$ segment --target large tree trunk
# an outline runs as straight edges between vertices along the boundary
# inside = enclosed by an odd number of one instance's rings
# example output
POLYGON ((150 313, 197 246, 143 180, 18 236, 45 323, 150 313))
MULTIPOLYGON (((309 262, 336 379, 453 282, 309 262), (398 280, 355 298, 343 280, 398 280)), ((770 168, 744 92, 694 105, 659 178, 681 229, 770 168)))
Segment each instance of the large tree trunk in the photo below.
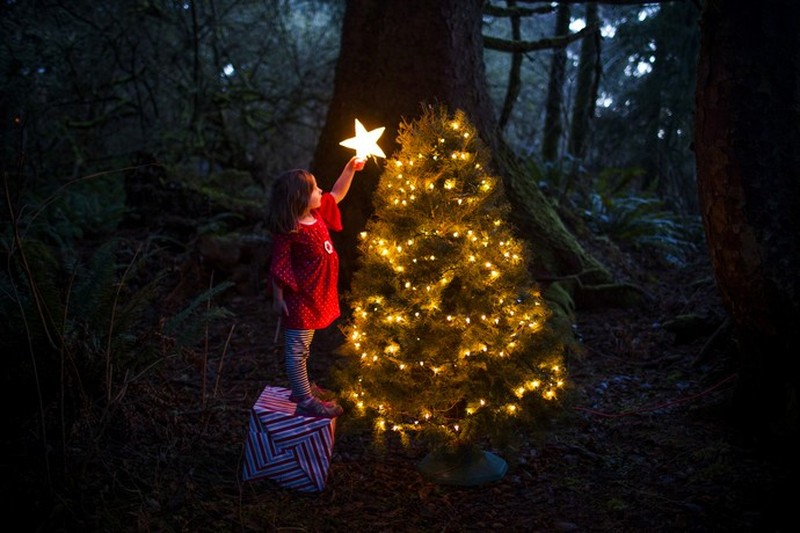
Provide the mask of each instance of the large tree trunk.
MULTIPOLYGON (((563 131, 562 123, 563 99, 566 59, 566 47, 558 47, 553 50, 551 60, 548 88, 545 109, 545 122, 543 130, 542 147, 542 156, 545 161, 556 161, 559 156, 559 147, 563 131)), ((558 6, 554 32, 555 36, 567 35, 569 31, 570 15, 570 5, 563 4, 558 6)))
POLYGON ((741 354, 736 416, 757 440, 778 436, 781 443, 797 442, 797 374, 795 362, 799 345, 800 306, 798 302, 798 273, 800 269, 800 178, 800 127, 800 9, 795 1, 767 0, 748 4, 748 10, 737 9, 732 0, 707 1, 702 20, 696 103, 695 145, 700 204, 717 285, 731 317, 741 354))
MULTIPOLYGON (((315 153, 312 169, 324 189, 330 186, 352 152, 338 145, 340 140, 352 136, 354 118, 359 118, 368 130, 385 125, 386 131, 380 142, 388 156, 398 148, 395 139, 400 121, 411 121, 419 116, 423 105, 446 105, 450 110, 463 109, 491 150, 498 151, 500 144, 485 75, 481 29, 483 0, 349 0, 344 18, 340 55, 337 65, 334 91, 326 122, 315 153)), ((357 262, 357 238, 373 210, 371 200, 381 168, 370 162, 359 175, 342 206, 344 231, 334 236, 341 261, 341 284, 346 289, 357 262)), ((572 273, 591 261, 568 233, 537 226, 547 217, 529 221, 530 235, 536 235, 536 248, 550 246, 554 250, 568 250, 571 255, 557 261, 547 270, 552 273, 572 273), (546 244, 538 239, 544 234, 555 235, 554 242, 546 244), (557 242, 571 238, 569 245, 557 242)), ((538 203, 527 208, 532 213, 553 213, 552 208, 541 195, 528 194, 530 201, 538 203)))
POLYGON ((578 77, 569 136, 568 151, 572 157, 579 159, 584 156, 590 123, 595 111, 601 67, 600 48, 600 22, 598 5, 592 1, 586 5, 586 24, 590 27, 596 25, 597 29, 582 39, 578 71, 578 77))

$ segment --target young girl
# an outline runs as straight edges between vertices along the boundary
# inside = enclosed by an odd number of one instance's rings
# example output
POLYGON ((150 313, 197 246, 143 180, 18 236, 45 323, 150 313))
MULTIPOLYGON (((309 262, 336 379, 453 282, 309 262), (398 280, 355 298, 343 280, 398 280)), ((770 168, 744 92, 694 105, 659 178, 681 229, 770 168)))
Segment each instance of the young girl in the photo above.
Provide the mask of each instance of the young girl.
POLYGON ((307 368, 310 346, 315 330, 327 327, 340 315, 338 296, 338 258, 327 229, 341 231, 342 227, 338 204, 347 194, 355 172, 363 168, 364 161, 353 157, 346 165, 329 193, 323 193, 311 172, 302 169, 286 171, 273 182, 269 204, 268 225, 273 235, 272 254, 270 269, 273 292, 273 311, 281 314, 284 327, 284 358, 292 393, 289 399, 297 403, 296 414, 303 416, 333 418, 343 413, 342 407, 335 403, 324 401, 317 397, 321 390, 309 382, 307 368))

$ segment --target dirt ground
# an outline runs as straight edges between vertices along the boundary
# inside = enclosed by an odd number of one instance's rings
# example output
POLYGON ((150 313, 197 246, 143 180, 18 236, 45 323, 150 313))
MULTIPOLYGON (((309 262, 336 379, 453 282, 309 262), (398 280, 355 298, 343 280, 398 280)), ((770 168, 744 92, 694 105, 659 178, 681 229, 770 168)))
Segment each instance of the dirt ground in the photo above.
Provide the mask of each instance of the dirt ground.
MULTIPOLYGON (((712 337, 723 316, 707 263, 702 258, 683 268, 629 264, 627 275, 648 294, 646 304, 632 309, 599 309, 578 312, 575 330, 586 352, 567 363, 574 399, 546 435, 533 437, 513 455, 496 451, 508 462, 508 472, 498 481, 468 488, 426 482, 416 467, 427 451, 414 447, 390 446, 382 452, 372 448, 370 432, 342 424, 337 430, 328 480, 323 492, 312 494, 281 488, 271 480, 242 481, 241 473, 249 409, 265 385, 288 385, 274 342, 275 325, 264 294, 231 292, 220 301, 234 316, 216 323, 205 345, 182 356, 168 358, 130 384, 118 420, 99 450, 87 450, 72 488, 37 500, 27 531, 258 531, 313 532, 615 531, 786 531, 792 522, 785 501, 791 475, 784 465, 748 444, 731 423, 729 404, 736 378, 729 360, 727 336, 712 337), (702 318, 694 335, 677 334, 668 327, 675 317, 692 313, 702 318)), ((314 342, 310 368, 311 377, 325 386, 340 338, 336 327, 319 332, 314 342)))

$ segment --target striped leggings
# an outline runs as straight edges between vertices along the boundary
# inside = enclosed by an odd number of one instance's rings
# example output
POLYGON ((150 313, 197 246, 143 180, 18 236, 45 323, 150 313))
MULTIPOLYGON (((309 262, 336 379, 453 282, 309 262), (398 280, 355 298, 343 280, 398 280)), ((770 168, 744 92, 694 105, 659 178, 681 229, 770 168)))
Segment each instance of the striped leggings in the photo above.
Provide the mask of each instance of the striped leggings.
POLYGON ((311 396, 311 388, 307 370, 307 362, 310 352, 310 345, 316 330, 304 330, 286 329, 284 333, 284 354, 286 371, 289 379, 292 395, 299 398, 306 398, 311 396))

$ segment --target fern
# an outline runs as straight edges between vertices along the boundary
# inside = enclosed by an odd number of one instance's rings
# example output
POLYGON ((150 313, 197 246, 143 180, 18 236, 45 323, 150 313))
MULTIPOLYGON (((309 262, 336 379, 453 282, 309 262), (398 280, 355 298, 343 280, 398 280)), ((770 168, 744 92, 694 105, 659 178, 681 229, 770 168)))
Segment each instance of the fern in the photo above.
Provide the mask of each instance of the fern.
POLYGON ((696 250, 697 244, 702 238, 700 222, 694 218, 679 215, 666 209, 663 201, 645 193, 641 196, 618 190, 617 194, 604 195, 602 191, 593 192, 590 196, 590 206, 583 211, 583 217, 588 225, 595 233, 607 235, 616 242, 631 245, 635 250, 656 252, 669 263, 679 264, 685 261, 690 252, 696 250))
POLYGON ((231 312, 224 308, 210 305, 212 299, 235 284, 231 281, 226 281, 210 288, 194 298, 184 309, 165 322, 162 332, 165 336, 174 340, 177 348, 191 346, 197 343, 202 337, 206 324, 212 321, 232 316, 231 312))

